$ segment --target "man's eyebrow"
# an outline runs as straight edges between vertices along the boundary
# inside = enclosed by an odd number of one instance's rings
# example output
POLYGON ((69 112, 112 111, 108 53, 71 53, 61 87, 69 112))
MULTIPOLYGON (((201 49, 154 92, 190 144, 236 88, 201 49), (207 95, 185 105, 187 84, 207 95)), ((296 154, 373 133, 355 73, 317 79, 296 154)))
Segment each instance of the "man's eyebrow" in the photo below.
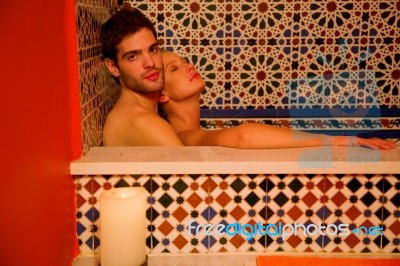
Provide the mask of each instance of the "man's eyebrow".
POLYGON ((159 42, 157 40, 156 42, 152 44, 149 48, 154 48, 155 46, 159 46, 159 42))
MULTIPOLYGON (((136 50, 132 50, 125 52, 122 56, 122 58, 128 57, 127 56, 132 54, 136 55, 141 53, 143 51, 140 49, 134 49, 136 50)), ((159 44, 157 40, 155 43, 154 41, 154 43, 150 45, 148 49, 154 48, 155 46, 159 46, 159 44)))

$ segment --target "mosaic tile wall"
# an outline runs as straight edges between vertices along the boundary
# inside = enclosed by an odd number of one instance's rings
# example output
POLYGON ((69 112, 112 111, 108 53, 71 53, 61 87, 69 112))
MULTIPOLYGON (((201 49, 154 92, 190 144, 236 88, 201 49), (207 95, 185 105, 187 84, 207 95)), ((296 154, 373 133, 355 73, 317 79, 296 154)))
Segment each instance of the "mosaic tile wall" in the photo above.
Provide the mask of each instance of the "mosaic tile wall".
POLYGON ((202 96, 202 125, 207 128, 218 128, 250 121, 308 130, 345 134, 370 133, 384 137, 398 137, 400 133, 400 96, 400 0, 383 1, 291 0, 282 1, 268 0, 195 0, 159 1, 131 0, 130 4, 142 10, 156 23, 160 41, 166 49, 174 51, 189 58, 200 71, 207 82, 207 87, 202 96))
POLYGON ((146 175, 134 176, 77 176, 75 180, 77 195, 77 233, 82 254, 98 253, 100 244, 99 233, 99 196, 102 191, 113 187, 144 186, 148 193, 147 224, 147 253, 193 253, 287 251, 316 252, 387 253, 400 253, 400 175, 368 175, 356 174, 354 175, 196 175, 184 176, 180 175, 150 176, 146 175), (196 236, 189 234, 188 225, 193 220, 198 224, 225 224, 234 223, 249 224, 266 223, 278 225, 301 223, 307 225, 349 224, 349 228, 380 226, 383 230, 381 235, 351 233, 345 236, 335 235, 332 226, 328 236, 315 232, 313 236, 295 235, 289 236, 285 239, 278 236, 265 236, 257 235, 247 241, 244 235, 224 236, 213 235, 208 236, 202 231, 196 236))
POLYGON ((79 67, 80 83, 81 107, 83 153, 84 155, 92 146, 102 146, 102 130, 106 116, 113 105, 118 95, 118 88, 113 80, 106 71, 101 60, 101 46, 99 37, 101 25, 110 17, 110 1, 81 0, 77 0, 76 7, 78 42, 79 67))

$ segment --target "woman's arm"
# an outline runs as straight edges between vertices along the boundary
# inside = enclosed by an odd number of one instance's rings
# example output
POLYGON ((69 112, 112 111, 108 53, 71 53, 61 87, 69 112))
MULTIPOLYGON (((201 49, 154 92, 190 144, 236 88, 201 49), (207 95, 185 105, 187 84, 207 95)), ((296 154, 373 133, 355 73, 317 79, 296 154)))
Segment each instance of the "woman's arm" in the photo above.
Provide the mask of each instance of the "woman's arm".
POLYGON ((269 125, 253 123, 247 123, 235 127, 216 130, 205 130, 201 129, 195 130, 185 131, 178 134, 184 145, 195 146, 220 146, 236 148, 281 148, 300 147, 323 146, 365 146, 374 149, 391 149, 395 147, 395 144, 381 139, 364 139, 355 137, 337 136, 330 136, 322 134, 316 134, 293 130, 269 125))

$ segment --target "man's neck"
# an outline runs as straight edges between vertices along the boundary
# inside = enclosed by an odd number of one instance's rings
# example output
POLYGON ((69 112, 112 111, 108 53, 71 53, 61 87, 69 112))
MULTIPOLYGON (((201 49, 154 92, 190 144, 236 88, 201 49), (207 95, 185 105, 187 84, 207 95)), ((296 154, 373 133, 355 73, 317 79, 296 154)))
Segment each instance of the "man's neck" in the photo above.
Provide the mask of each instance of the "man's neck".
POLYGON ((140 106, 151 112, 156 112, 157 114, 157 106, 160 95, 160 92, 147 93, 145 94, 134 91, 131 90, 123 86, 121 86, 122 91, 121 92, 121 98, 122 98, 126 101, 140 106))

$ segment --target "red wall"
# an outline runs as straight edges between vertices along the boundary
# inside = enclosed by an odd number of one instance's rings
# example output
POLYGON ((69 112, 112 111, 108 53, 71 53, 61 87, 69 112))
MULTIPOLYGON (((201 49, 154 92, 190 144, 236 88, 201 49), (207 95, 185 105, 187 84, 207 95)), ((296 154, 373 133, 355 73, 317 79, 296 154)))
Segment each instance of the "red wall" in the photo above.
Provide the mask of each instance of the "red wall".
POLYGON ((69 173, 69 162, 80 156, 81 148, 79 108, 79 94, 77 68, 75 1, 67 0, 48 1, 42 0, 3 0, 0 9, 0 97, 1 119, 0 142, 0 265, 60 266, 70 265, 78 250, 75 229, 75 210, 73 181, 69 173))

